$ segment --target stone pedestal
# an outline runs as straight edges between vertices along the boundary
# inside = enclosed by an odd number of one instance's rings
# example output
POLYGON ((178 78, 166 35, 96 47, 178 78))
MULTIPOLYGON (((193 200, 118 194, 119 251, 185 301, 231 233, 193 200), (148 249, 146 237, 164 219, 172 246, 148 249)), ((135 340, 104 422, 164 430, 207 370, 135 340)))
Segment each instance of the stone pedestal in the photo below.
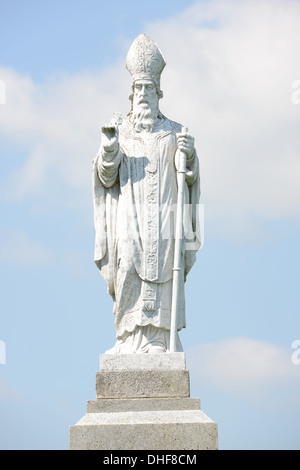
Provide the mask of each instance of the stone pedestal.
POLYGON ((200 410, 200 399, 190 397, 189 373, 185 366, 185 353, 167 353, 161 354, 100 355, 100 369, 96 374, 96 400, 88 400, 87 405, 87 413, 74 425, 70 427, 70 450, 78 450, 188 450, 217 449, 217 424, 213 421, 200 410))

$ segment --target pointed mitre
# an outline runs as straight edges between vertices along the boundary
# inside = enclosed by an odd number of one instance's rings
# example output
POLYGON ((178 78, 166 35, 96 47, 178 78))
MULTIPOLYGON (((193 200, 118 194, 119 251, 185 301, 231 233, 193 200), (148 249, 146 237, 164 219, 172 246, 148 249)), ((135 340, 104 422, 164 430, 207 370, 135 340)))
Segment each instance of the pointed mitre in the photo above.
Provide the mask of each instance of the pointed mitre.
POLYGON ((155 42, 149 37, 144 34, 140 34, 133 42, 128 52, 126 63, 127 68, 132 77, 132 83, 139 79, 149 79, 154 81, 159 91, 160 89, 160 76, 166 64, 161 52, 155 42))

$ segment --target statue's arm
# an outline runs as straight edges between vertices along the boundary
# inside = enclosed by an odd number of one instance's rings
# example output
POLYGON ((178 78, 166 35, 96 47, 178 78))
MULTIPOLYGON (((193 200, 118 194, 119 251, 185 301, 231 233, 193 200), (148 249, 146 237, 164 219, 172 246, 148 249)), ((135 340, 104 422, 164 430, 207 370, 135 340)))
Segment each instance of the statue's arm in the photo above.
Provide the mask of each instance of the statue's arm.
POLYGON ((186 182, 188 186, 191 186, 195 181, 199 175, 199 163, 197 153, 195 147, 194 150, 192 154, 189 159, 188 157, 186 160, 186 182))

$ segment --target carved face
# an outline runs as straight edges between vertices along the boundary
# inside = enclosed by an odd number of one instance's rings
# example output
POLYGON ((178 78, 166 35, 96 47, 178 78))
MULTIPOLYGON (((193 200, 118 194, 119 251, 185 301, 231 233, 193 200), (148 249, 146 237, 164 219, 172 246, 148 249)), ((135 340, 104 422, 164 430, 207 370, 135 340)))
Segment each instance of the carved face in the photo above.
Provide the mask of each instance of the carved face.
POLYGON ((145 109, 145 110, 150 108, 152 112, 158 111, 158 103, 159 99, 157 91, 155 84, 152 80, 143 80, 141 79, 136 81, 134 84, 133 95, 133 110, 140 109, 145 109))

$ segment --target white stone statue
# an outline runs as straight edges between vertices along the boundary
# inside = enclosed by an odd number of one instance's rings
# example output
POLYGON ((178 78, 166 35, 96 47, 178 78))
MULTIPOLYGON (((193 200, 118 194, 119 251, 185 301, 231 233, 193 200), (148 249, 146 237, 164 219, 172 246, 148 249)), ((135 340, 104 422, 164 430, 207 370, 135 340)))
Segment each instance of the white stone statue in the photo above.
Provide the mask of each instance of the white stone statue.
POLYGON ((178 172, 180 151, 186 156, 186 171, 184 175, 183 200, 183 220, 184 234, 180 248, 181 258, 181 269, 178 284, 178 300, 176 308, 175 351, 182 351, 181 343, 177 332, 186 326, 184 288, 186 277, 195 260, 196 252, 200 246, 197 211, 200 194, 199 166, 193 137, 183 130, 181 125, 168 119, 160 112, 159 101, 163 94, 160 88, 160 77, 165 65, 164 58, 154 41, 142 33, 133 42, 127 56, 126 66, 132 77, 131 110, 123 121, 116 115, 109 124, 103 126, 100 149, 93 162, 94 214, 96 235, 95 246, 95 261, 108 287, 108 293, 113 297, 116 335, 116 345, 105 353, 158 353, 170 351, 170 326, 171 322, 176 216, 178 192, 178 172))

